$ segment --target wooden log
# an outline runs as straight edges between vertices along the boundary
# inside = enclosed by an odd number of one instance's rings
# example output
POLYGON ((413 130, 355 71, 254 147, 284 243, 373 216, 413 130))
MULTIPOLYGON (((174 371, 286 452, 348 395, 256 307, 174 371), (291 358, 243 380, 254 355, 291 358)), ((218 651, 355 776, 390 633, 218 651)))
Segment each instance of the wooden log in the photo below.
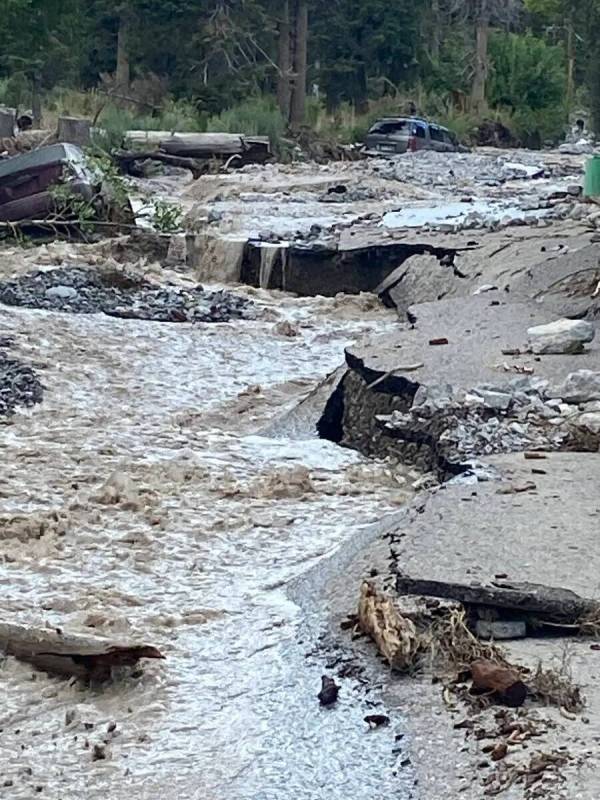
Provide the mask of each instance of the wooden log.
POLYGON ((377 592, 372 584, 366 581, 362 584, 359 602, 358 615, 359 624, 362 630, 373 639, 379 651, 387 661, 391 667, 401 670, 405 670, 414 664, 417 655, 421 648, 421 640, 413 622, 399 613, 391 598, 377 592))
POLYGON ((89 146, 91 139, 91 122, 87 119, 63 116, 58 119, 57 137, 59 142, 64 142, 74 144, 83 147, 89 146))
POLYGON ((112 666, 133 666, 142 658, 163 659, 162 653, 154 646, 132 642, 115 641, 101 637, 65 633, 57 629, 34 628, 8 623, 0 623, 0 651, 33 665, 41 670, 60 675, 84 677, 102 680, 109 678, 112 666))
POLYGON ((543 620, 562 624, 575 625, 587 614, 600 608, 597 602, 581 597, 574 592, 566 589, 531 583, 495 583, 490 585, 464 584, 422 579, 413 579, 399 574, 396 581, 396 588, 399 595, 421 595, 454 600, 467 605, 489 607, 533 616, 543 620))
POLYGON ((480 692, 488 692, 493 694, 499 702, 513 708, 523 705, 527 696, 527 687, 523 682, 518 671, 509 667, 495 663, 488 660, 482 659, 471 663, 471 671, 473 682, 473 687, 480 692))
POLYGON ((147 150, 149 151, 128 151, 118 150, 113 156, 120 166, 127 172, 135 161, 142 161, 148 159, 154 160, 158 162, 190 170, 195 180, 205 173, 210 169, 208 160, 203 160, 170 155, 159 151, 147 150))
POLYGON ((220 133, 171 133, 167 131, 133 131, 125 133, 125 142, 130 149, 159 150, 169 155, 205 159, 217 159, 226 160, 235 155, 239 156, 242 161, 238 164, 253 162, 261 162, 267 160, 271 155, 269 137, 247 136, 242 134, 220 133))
POLYGON ((0 138, 11 138, 15 136, 16 128, 16 110, 12 108, 0 107, 0 138))

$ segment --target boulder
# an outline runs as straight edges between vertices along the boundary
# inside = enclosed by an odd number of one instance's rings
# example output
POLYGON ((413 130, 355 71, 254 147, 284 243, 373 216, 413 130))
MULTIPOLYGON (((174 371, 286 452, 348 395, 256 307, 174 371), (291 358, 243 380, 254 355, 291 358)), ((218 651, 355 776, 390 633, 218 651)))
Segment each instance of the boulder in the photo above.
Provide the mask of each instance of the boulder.
POLYGON ((576 422, 577 426, 585 429, 594 434, 600 434, 600 412, 585 412, 578 417, 576 422))
POLYGON ((46 289, 45 295, 48 299, 61 300, 69 300, 77 298, 79 295, 76 289, 72 287, 63 285, 58 285, 46 289))
POLYGON ((600 372, 588 370, 579 370, 569 374, 565 380, 552 394, 563 399, 566 403, 585 403, 595 400, 600 400, 600 372))
POLYGON ((529 328, 527 332, 532 350, 536 354, 575 354, 583 352, 584 345, 592 341, 595 335, 595 330, 592 324, 584 320, 561 319, 550 323, 529 328))

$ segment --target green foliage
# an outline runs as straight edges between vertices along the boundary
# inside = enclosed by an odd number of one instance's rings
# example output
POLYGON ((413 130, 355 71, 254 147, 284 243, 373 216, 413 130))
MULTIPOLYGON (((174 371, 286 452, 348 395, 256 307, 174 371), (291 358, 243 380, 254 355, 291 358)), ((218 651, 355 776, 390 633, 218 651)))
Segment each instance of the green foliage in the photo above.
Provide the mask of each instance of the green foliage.
POLYGON ((474 55, 474 41, 465 37, 463 30, 450 30, 441 44, 439 54, 435 61, 427 52, 421 53, 422 67, 421 81, 425 91, 437 94, 446 94, 452 92, 469 92, 472 73, 472 62, 474 55))
POLYGON ((123 210, 129 206, 129 194, 131 190, 131 184, 120 172, 109 154, 102 150, 93 147, 86 152, 87 165, 93 173, 97 174, 103 195, 109 198, 112 206, 123 210))
POLYGON ((280 145, 286 129, 286 124, 273 98, 262 96, 252 97, 237 105, 209 118, 206 127, 208 131, 224 132, 266 136, 270 138, 272 147, 276 152, 280 145))
POLYGON ((154 229, 160 233, 170 234, 178 232, 182 230, 183 213, 181 207, 163 200, 155 200, 152 205, 152 212, 150 218, 154 229))
POLYGON ((51 186, 50 193, 54 203, 56 218, 47 222, 51 225, 58 221, 73 221, 83 233, 91 233, 97 218, 97 208, 94 203, 76 192, 74 192, 67 182, 51 186))
POLYGON ((505 106, 514 109, 525 107, 534 110, 560 105, 564 98, 566 69, 564 47, 557 45, 553 46, 530 34, 521 35, 495 32, 490 39, 491 71, 488 87, 488 98, 491 106, 505 106))

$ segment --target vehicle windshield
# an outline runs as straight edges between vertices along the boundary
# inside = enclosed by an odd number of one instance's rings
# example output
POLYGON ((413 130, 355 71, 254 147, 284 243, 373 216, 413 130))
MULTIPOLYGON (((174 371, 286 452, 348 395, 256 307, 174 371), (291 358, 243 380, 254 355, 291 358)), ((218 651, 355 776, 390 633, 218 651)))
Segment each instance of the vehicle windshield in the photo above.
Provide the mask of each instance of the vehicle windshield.
POLYGON ((408 128, 408 120, 404 119, 383 121, 374 124, 369 133, 375 134, 390 134, 402 132, 406 132, 408 128))

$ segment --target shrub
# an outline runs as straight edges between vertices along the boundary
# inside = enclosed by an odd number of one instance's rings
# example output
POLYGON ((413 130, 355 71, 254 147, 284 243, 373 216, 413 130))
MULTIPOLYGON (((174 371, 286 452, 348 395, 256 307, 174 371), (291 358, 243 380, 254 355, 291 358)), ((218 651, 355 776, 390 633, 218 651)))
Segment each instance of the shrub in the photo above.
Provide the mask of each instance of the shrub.
POLYGON ((257 96, 249 98, 237 105, 209 118, 205 129, 214 132, 225 132, 252 135, 268 136, 274 151, 279 152, 286 129, 286 123, 277 106, 274 98, 263 96, 257 96))
POLYGON ((538 110, 558 105, 563 101, 565 82, 565 57, 564 48, 559 45, 551 45, 531 34, 522 35, 500 32, 494 32, 490 39, 491 70, 488 85, 488 99, 491 107, 509 107, 515 110, 524 109, 538 110))

